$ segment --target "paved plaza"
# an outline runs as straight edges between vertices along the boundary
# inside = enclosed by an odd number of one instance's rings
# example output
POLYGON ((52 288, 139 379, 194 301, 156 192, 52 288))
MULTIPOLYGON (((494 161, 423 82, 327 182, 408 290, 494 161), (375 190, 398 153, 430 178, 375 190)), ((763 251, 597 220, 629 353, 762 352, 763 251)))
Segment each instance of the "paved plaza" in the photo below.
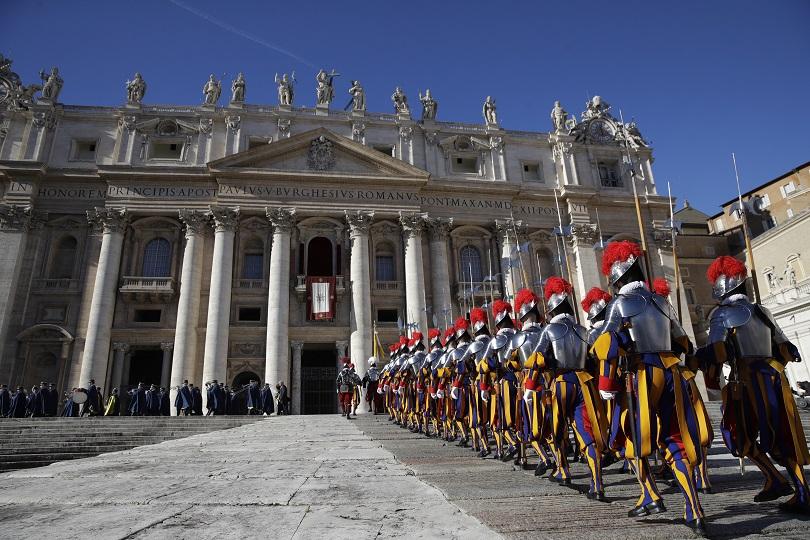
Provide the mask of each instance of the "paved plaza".
MULTIPOLYGON (((99 538, 193 538, 197 540, 228 537, 313 538, 516 538, 691 538, 691 531, 681 524, 682 499, 675 489, 662 486, 669 513, 636 521, 624 515, 638 495, 635 480, 611 465, 605 474, 609 503, 590 502, 574 488, 560 486, 496 460, 476 458, 473 452, 393 426, 382 416, 363 415, 350 422, 336 415, 272 417, 251 425, 98 456, 0 475, 0 536, 5 539, 48 537, 53 539, 91 536, 99 538)), ((759 473, 751 469, 741 478, 736 460, 717 444, 710 457, 715 493, 702 496, 713 538, 808 538, 810 521, 777 513, 775 503, 755 504, 751 500, 760 487, 759 473)), ((574 464, 574 486, 585 490, 588 476, 584 465, 574 464)))

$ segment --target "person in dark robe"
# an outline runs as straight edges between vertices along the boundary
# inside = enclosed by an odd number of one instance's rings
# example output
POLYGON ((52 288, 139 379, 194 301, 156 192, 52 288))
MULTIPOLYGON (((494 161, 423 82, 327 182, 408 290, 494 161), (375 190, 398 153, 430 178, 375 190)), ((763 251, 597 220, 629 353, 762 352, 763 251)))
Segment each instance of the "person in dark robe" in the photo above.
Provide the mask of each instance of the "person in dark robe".
POLYGON ((41 392, 39 387, 33 386, 30 393, 28 394, 26 406, 26 415, 30 417, 40 417, 44 416, 43 411, 43 402, 41 392))
POLYGON ((11 409, 11 394, 6 384, 2 384, 0 387, 0 417, 7 417, 11 409))
POLYGON ((221 412, 217 413, 218 414, 226 415, 230 414, 230 397, 229 392, 227 388, 223 382, 218 382, 218 402, 221 406, 221 412))
POLYGON ((62 417, 79 417, 79 405, 74 402, 72 398, 73 392, 77 392, 78 388, 74 387, 70 393, 66 393, 61 414, 62 417))
POLYGON ((160 416, 170 416, 170 397, 169 392, 165 387, 161 387, 159 391, 160 401, 160 416))
POLYGON ((114 387, 107 401, 104 412, 104 416, 120 416, 120 410, 119 389, 114 387))
POLYGON ((193 397, 192 392, 187 380, 184 380, 182 386, 178 387, 177 395, 175 401, 175 407, 176 407, 178 417, 181 413, 185 416, 192 414, 193 404, 193 397))
POLYGON ((246 394, 246 403, 249 415, 256 415, 261 413, 261 406, 260 389, 256 380, 250 380, 246 394))
POLYGON ((216 397, 214 389, 214 384, 210 381, 205 383, 206 399, 206 416, 210 416, 213 415, 216 408, 216 397))
POLYGON ((191 388, 193 400, 193 413, 196 415, 202 416, 202 393, 200 388, 196 387, 192 384, 188 385, 191 388))
POLYGON ((261 402, 261 410, 264 416, 270 416, 274 411, 274 396, 271 388, 269 383, 265 383, 261 390, 260 396, 261 402))
POLYGON ((56 417, 58 414, 59 402, 59 398, 58 393, 53 383, 49 383, 48 388, 48 398, 46 401, 46 415, 52 417, 56 417))
POLYGON ((23 387, 19 386, 11 399, 10 408, 8 415, 8 417, 17 418, 23 418, 26 416, 27 400, 27 396, 23 387))
POLYGON ((160 416, 160 395, 158 389, 156 385, 152 384, 149 388, 145 393, 146 405, 146 416, 160 416))
POLYGON ((129 392, 131 397, 129 412, 131 416, 144 416, 147 414, 146 393, 143 383, 138 383, 137 387, 129 392))
POLYGON ((279 415, 285 415, 289 414, 289 403, 290 399, 288 395, 287 385, 282 381, 277 385, 277 400, 278 404, 277 413, 279 415))
POLYGON ((97 415, 100 409, 98 388, 96 386, 94 379, 90 379, 86 388, 87 398, 81 409, 81 416, 89 415, 93 416, 97 415))

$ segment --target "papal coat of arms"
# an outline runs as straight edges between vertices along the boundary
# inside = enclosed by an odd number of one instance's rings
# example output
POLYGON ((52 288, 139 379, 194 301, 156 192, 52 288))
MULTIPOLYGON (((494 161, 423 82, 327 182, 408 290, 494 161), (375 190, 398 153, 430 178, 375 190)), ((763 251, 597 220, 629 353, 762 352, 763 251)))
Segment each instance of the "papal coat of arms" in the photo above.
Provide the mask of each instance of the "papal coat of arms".
POLYGON ((334 144, 323 136, 320 136, 311 142, 307 163, 309 169, 321 171, 330 170, 334 168, 336 160, 334 152, 334 144))

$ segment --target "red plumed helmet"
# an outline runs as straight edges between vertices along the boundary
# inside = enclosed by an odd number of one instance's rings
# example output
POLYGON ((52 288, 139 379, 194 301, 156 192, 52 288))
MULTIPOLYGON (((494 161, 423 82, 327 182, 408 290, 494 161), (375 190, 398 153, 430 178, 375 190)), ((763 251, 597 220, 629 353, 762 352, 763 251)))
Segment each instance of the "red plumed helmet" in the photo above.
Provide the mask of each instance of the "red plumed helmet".
POLYGON ((512 307, 510 303, 504 300, 498 299, 493 302, 492 307, 492 312, 494 316, 505 311, 510 312, 512 311, 512 307))
POLYGON ((592 306, 596 303, 602 301, 608 303, 612 298, 610 294, 598 287, 593 287, 588 292, 585 297, 581 302, 581 306, 585 312, 590 312, 592 306))
POLYGON ((430 328, 428 332, 428 337, 429 341, 433 341, 434 339, 439 337, 441 334, 440 330, 437 328, 430 328))
POLYGON ((466 331, 469 327, 469 322, 463 317, 459 317, 455 322, 454 327, 457 332, 461 332, 466 331))
POLYGON ((413 338, 412 338, 407 341, 407 344, 409 348, 413 346, 416 342, 417 344, 417 340, 413 338))
POLYGON ((717 278, 723 275, 730 277, 747 276, 747 269, 744 263, 733 257, 729 256, 720 256, 714 260, 707 270, 707 277, 712 284, 716 283, 717 278))
POLYGON ((445 340, 455 335, 455 327, 450 327, 445 330, 443 336, 445 340))
POLYGON ((524 288, 517 292, 515 299, 515 308, 516 312, 521 312, 522 308, 524 304, 528 304, 537 303, 539 299, 535 293, 529 289, 524 288))
POLYGON ((477 307, 470 310, 470 321, 472 325, 474 332, 477 332, 487 324, 487 316, 485 310, 481 308, 477 307))
POLYGON ((642 251, 639 245, 632 241, 624 240, 609 243, 605 249, 602 258, 602 271, 605 276, 610 276, 612 267, 614 263, 627 261, 631 256, 638 260, 642 255, 642 251))
POLYGON ((392 353, 396 352, 397 351, 399 347, 399 343, 394 343, 389 346, 389 352, 392 353))
POLYGON ((669 283, 665 278, 655 278, 653 282, 652 288, 655 293, 659 295, 664 297, 668 297, 671 291, 669 283))
POLYGON ((415 342, 413 343, 421 342, 423 338, 423 334, 418 331, 416 331, 412 333, 412 337, 411 341, 415 342))
POLYGON ((555 276, 547 278, 544 289, 545 299, 548 301, 552 295, 565 293, 570 294, 573 290, 572 285, 563 278, 555 276))

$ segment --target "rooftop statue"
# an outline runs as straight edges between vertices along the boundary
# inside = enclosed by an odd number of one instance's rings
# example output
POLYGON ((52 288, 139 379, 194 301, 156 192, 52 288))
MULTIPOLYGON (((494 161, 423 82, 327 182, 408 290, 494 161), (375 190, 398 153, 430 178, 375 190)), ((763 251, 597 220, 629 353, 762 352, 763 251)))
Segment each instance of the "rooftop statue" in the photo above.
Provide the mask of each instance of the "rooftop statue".
POLYGON ((316 76, 317 87, 316 88, 316 101, 317 105, 324 105, 328 106, 334 99, 334 95, 333 78, 340 75, 333 68, 330 74, 325 71, 326 70, 321 69, 316 76))
POLYGON ((211 74, 208 81, 206 83, 203 88, 204 100, 204 105, 216 105, 221 95, 221 81, 217 81, 214 74, 211 74))
POLYGON ((487 97, 483 105, 482 112, 484 118, 487 125, 497 125, 496 105, 495 101, 491 96, 487 96, 487 97))
POLYGON ((295 78, 295 72, 293 71, 290 77, 285 72, 280 78, 276 72, 274 79, 278 89, 278 95, 279 105, 292 106, 294 99, 294 84, 297 82, 295 78))
POLYGON ((144 98, 147 86, 140 73, 136 72, 132 81, 126 80, 127 98, 127 102, 130 104, 140 104, 144 98))
POLYGON ((365 111, 366 107, 365 98, 365 92, 363 88, 358 80, 352 80, 351 83, 351 87, 348 92, 352 97, 351 105, 353 111, 365 111))
POLYGON ((550 114, 554 130, 558 132, 565 130, 567 128, 568 114, 565 110, 561 105, 559 101, 555 101, 554 106, 550 114))
POLYGON ((57 102, 60 93, 63 86, 63 80, 59 75, 58 67, 52 67, 50 74, 46 74, 43 69, 40 72, 40 77, 43 82, 41 93, 42 98, 47 99, 53 102, 57 102))
POLYGON ((393 102, 395 111, 398 114, 410 115, 410 110, 409 106, 407 102, 407 98, 400 87, 396 87, 395 91, 391 98, 393 102))
POLYGON ((437 112, 438 106, 438 102, 431 97, 430 89, 426 89, 426 92, 424 96, 419 91, 419 99, 422 104, 422 120, 435 120, 437 112))
POLYGON ((244 77, 242 72, 239 72, 236 78, 232 81, 232 85, 231 90, 232 90, 231 103, 243 103, 245 100, 245 95, 246 85, 244 77))

